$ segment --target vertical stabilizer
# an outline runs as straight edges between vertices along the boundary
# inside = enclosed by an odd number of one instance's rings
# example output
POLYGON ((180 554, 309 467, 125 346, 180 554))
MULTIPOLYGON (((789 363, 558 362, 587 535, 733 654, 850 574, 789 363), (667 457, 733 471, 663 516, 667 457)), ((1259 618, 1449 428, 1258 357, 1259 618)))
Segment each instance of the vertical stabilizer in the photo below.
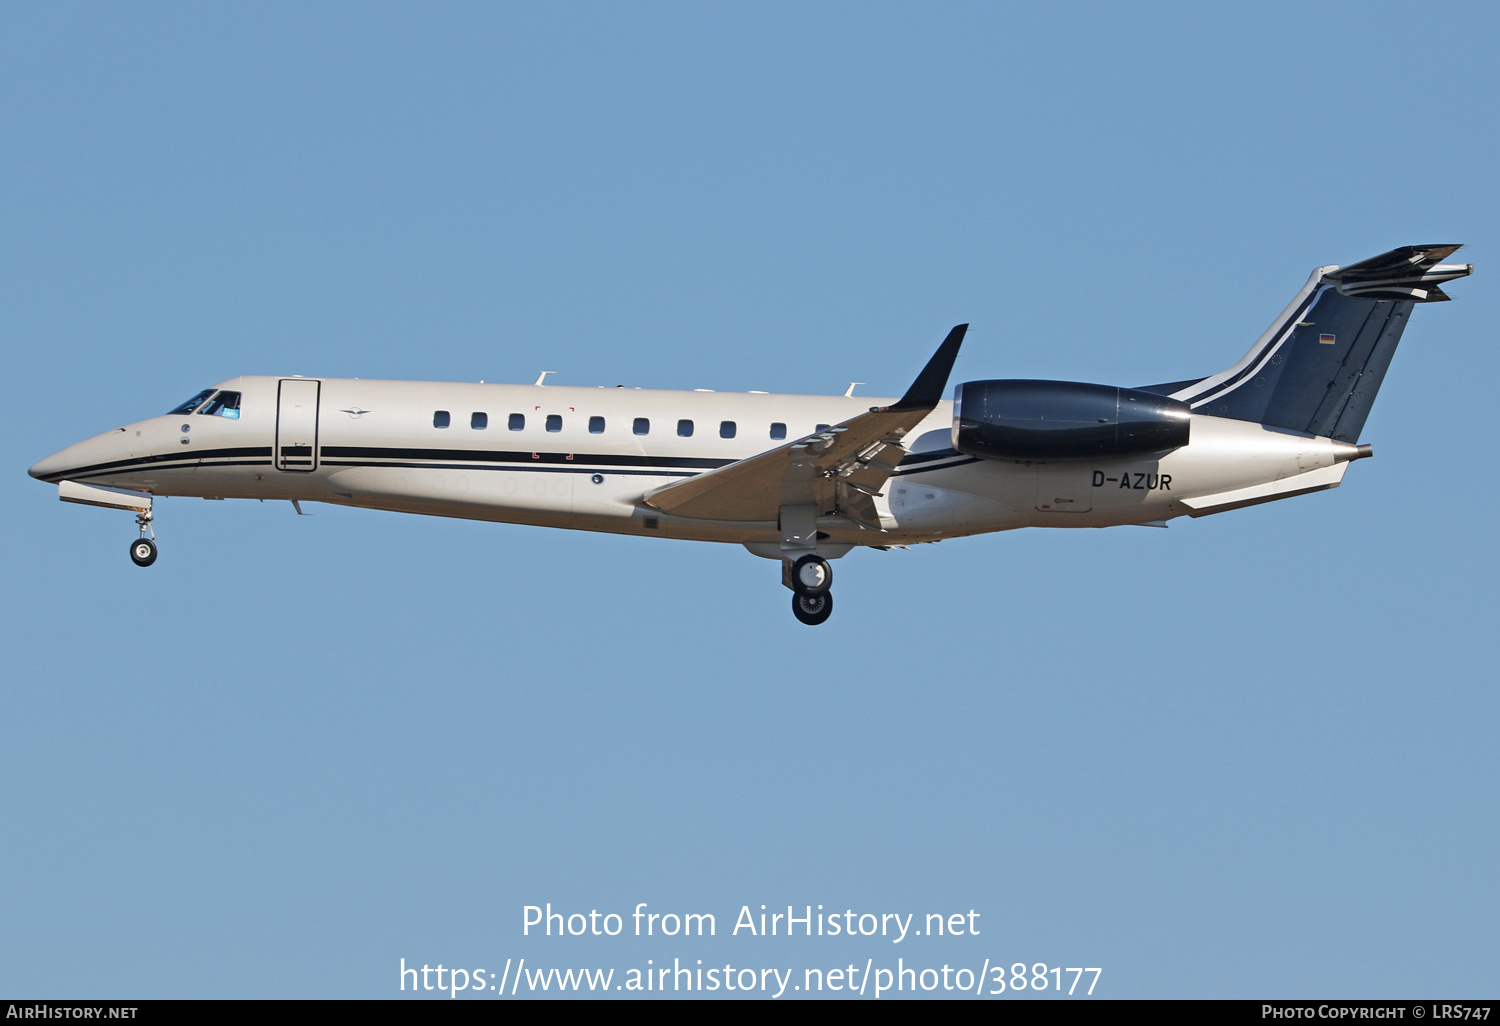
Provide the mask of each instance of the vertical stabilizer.
POLYGON ((1460 247, 1455 245, 1407 246, 1346 267, 1329 266, 1316 269, 1299 294, 1241 361, 1227 370, 1172 392, 1172 397, 1189 403, 1195 412, 1356 442, 1412 310, 1417 304, 1449 300, 1439 284, 1471 274, 1472 265, 1439 263, 1460 247))

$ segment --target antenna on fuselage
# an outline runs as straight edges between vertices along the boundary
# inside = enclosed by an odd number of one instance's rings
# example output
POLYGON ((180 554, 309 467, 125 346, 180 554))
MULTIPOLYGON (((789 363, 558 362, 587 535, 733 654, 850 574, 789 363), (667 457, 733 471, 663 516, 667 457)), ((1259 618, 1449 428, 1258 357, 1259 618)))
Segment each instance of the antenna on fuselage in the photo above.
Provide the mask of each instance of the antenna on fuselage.
POLYGON ((552 374, 557 372, 548 370, 550 371, 542 371, 538 378, 534 384, 539 387, 544 387, 544 380, 547 375, 552 374))
POLYGON ((851 382, 848 388, 844 394, 844 397, 852 397, 853 395, 854 388, 859 385, 865 384, 865 382, 851 382))

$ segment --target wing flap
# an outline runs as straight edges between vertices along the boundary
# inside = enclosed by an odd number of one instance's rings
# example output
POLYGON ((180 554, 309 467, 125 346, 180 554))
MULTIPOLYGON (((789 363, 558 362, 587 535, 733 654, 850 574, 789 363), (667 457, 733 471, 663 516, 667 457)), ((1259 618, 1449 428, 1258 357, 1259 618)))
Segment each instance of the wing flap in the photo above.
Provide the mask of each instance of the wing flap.
MULTIPOLYGON (((745 521, 775 521, 783 504, 815 503, 827 511, 836 507, 836 483, 844 483, 863 497, 878 493, 906 452, 899 440, 926 417, 930 410, 898 411, 879 409, 858 415, 819 434, 807 436, 767 452, 646 493, 644 504, 673 515, 698 519, 745 521)), ((874 517, 873 503, 867 513, 874 517)))
POLYGON ((901 444, 903 437, 929 415, 939 401, 967 328, 967 324, 955 327, 905 396, 892 407, 877 407, 819 433, 807 436, 755 456, 645 493, 644 504, 672 515, 697 519, 762 522, 777 520, 781 506, 816 504, 822 513, 842 513, 861 525, 879 531, 879 515, 873 502, 907 451, 901 444))

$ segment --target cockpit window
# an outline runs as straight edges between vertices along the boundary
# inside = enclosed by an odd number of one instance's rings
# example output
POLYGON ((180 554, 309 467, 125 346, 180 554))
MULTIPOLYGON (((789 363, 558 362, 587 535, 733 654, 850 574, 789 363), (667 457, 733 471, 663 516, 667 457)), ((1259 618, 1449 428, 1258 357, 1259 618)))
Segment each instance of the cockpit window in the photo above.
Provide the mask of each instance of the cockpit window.
POLYGON ((199 415, 215 415, 231 419, 238 419, 240 414, 241 393, 236 391, 219 391, 213 399, 198 410, 199 415))
POLYGON ((214 394, 215 389, 210 388, 202 391, 189 400, 168 412, 167 416, 190 414, 209 397, 214 394))

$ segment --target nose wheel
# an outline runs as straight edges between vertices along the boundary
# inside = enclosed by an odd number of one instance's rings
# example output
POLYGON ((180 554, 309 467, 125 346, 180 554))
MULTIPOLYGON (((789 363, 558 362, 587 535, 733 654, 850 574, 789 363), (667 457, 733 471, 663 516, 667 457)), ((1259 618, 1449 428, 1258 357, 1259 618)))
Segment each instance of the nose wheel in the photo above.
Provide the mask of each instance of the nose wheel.
POLYGON ((154 532, 151 527, 152 513, 148 510, 137 515, 136 519, 141 535, 139 539, 130 544, 130 558, 137 566, 144 567, 151 566, 155 562, 158 553, 157 546, 154 540, 154 532))
POLYGON ((157 547, 154 541, 148 538, 141 538, 130 544, 130 558, 137 566, 146 567, 154 563, 157 557, 157 547))
POLYGON ((814 554, 806 554, 797 559, 786 573, 785 581, 793 591, 792 607, 795 617, 801 622, 808 625, 820 625, 831 616, 833 605, 831 593, 832 571, 829 562, 814 554))

